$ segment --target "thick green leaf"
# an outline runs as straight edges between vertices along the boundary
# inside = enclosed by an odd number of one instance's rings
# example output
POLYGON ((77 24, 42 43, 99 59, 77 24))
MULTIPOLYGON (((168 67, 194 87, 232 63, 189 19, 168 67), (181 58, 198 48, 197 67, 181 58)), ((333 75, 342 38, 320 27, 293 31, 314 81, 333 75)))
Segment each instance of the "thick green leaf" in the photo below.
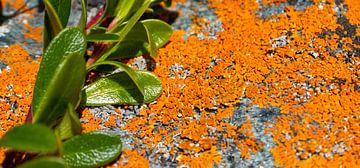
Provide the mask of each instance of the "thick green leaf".
POLYGON ((45 12, 44 27, 44 52, 50 42, 63 28, 63 26, 59 17, 56 9, 58 4, 56 0, 46 0, 44 1, 46 10, 45 12))
POLYGON ((55 129, 55 131, 62 141, 63 140, 64 140, 81 133, 82 129, 80 120, 75 111, 73 106, 70 103, 66 112, 60 123, 55 129))
POLYGON ((78 25, 80 29, 85 31, 86 26, 87 22, 87 0, 81 0, 82 8, 82 14, 80 19, 78 25))
POLYGON ((45 8, 46 6, 44 25, 44 49, 46 49, 51 40, 67 25, 70 14, 71 8, 71 0, 44 0, 45 8))
POLYGON ((107 33, 105 34, 92 34, 88 36, 87 37, 87 41, 90 42, 117 42, 119 38, 120 37, 116 34, 107 33))
POLYGON ((65 165, 63 159, 56 157, 44 157, 36 159, 26 162, 18 167, 19 168, 65 168, 65 165))
POLYGON ((143 96, 144 94, 144 85, 143 81, 141 81, 142 79, 138 77, 138 73, 130 67, 127 65, 123 63, 114 61, 105 61, 97 63, 91 65, 88 69, 88 71, 89 71, 101 65, 110 65, 115 66, 126 73, 132 80, 137 87, 139 91, 140 91, 143 96))
POLYGON ((109 133, 103 132, 91 132, 91 133, 79 135, 74 137, 67 141, 63 145, 64 149, 64 153, 63 157, 66 163, 70 167, 98 167, 109 163, 115 159, 119 156, 121 152, 122 144, 121 140, 116 136, 109 133))
MULTIPOLYGON (((137 22, 149 6, 151 2, 150 0, 145 0, 141 7, 134 13, 126 23, 124 27, 122 28, 120 32, 116 32, 120 37, 118 43, 116 44, 97 60, 98 61, 100 62, 106 60, 108 56, 114 52, 118 49, 120 43, 124 40, 126 36, 137 22)), ((110 33, 114 33, 114 32, 110 31, 110 33)), ((116 30, 116 27, 113 29, 116 30)), ((120 25, 118 26, 123 26, 121 25, 120 25)))
POLYGON ((44 23, 43 40, 44 40, 43 45, 43 52, 45 52, 49 44, 53 37, 53 35, 49 16, 45 10, 44 19, 44 23))
POLYGON ((151 34, 153 40, 157 48, 163 47, 162 46, 167 43, 171 36, 173 32, 171 26, 167 24, 167 23, 160 20, 154 19, 147 19, 147 20, 140 21, 147 29, 150 35, 151 34))
MULTIPOLYGON (((136 0, 136 2, 134 3, 130 13, 133 13, 139 10, 144 10, 142 8, 146 2, 148 0, 136 0)), ((150 2, 149 7, 151 4, 151 0, 149 0, 150 2)))
POLYGON ((156 57, 157 53, 156 52, 157 47, 156 49, 155 40, 153 34, 153 32, 151 32, 155 29, 156 30, 152 25, 152 23, 146 22, 142 22, 146 31, 149 45, 150 52, 150 56, 152 57, 156 57))
MULTIPOLYGON (((58 1, 58 4, 57 9, 56 9, 62 24, 64 28, 66 27, 68 22, 71 10, 71 6, 72 0, 55 0, 56 1, 58 1)), ((54 1, 54 0, 51 0, 53 1, 54 1)))
POLYGON ((136 1, 137 0, 119 0, 116 8, 115 15, 116 13, 116 18, 119 20, 124 20, 129 14, 133 6, 136 1))
POLYGON ((68 28, 60 32, 59 35, 54 38, 43 56, 39 71, 38 72, 37 78, 34 90, 34 94, 32 104, 33 122, 38 123, 43 123, 47 125, 54 125, 57 119, 65 114, 69 103, 75 108, 77 107, 80 99, 80 93, 84 83, 86 73, 84 55, 86 48, 85 38, 82 31, 77 28, 68 28))
POLYGON ((128 34, 122 43, 121 43, 116 51, 110 55, 109 59, 127 58, 129 57, 142 55, 148 53, 151 49, 150 44, 148 38, 148 31, 151 35, 151 38, 156 48, 159 48, 166 44, 170 38, 173 32, 171 26, 164 22, 159 20, 153 19, 148 19, 137 23, 133 28, 128 34), (145 29, 145 25, 146 27, 148 29, 145 29))
POLYGON ((111 16, 109 17, 115 16, 115 12, 117 5, 118 1, 110 0, 106 0, 105 9, 103 17, 104 17, 111 16))
POLYGON ((115 12, 114 10, 115 17, 114 21, 116 22, 114 26, 110 29, 110 32, 114 32, 112 30, 117 27, 121 25, 124 21, 126 17, 130 15, 131 10, 136 1, 137 0, 119 0, 116 7, 115 12))
POLYGON ((56 137, 52 130, 48 127, 40 124, 25 124, 13 128, 8 131, 0 141, 0 146, 9 148, 18 151, 26 152, 47 153, 55 152, 57 149, 56 137))
POLYGON ((109 56, 108 60, 112 60, 128 58, 134 57, 138 56, 143 55, 149 52, 149 46, 147 42, 143 41, 137 41, 127 40, 129 41, 124 41, 120 44, 121 46, 113 53, 109 56))
POLYGON ((125 72, 118 73, 102 78, 87 86, 83 89, 82 105, 91 106, 98 106, 114 104, 129 104, 133 105, 137 104, 148 103, 152 101, 158 97, 162 92, 162 85, 160 80, 153 74, 149 72, 145 71, 136 71, 138 79, 144 87, 144 95, 142 95, 133 81, 125 72))

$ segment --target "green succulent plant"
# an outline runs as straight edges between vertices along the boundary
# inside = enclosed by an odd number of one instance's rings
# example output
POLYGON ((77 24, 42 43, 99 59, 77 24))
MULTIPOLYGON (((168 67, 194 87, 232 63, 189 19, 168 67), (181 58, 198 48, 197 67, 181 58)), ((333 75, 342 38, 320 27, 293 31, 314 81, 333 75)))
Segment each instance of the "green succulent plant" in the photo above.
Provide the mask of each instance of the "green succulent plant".
POLYGON ((165 22, 154 19, 140 19, 145 12, 152 11, 151 6, 162 1, 142 0, 107 0, 105 5, 91 21, 87 22, 87 0, 82 0, 82 16, 77 26, 67 27, 71 9, 71 0, 44 0, 45 7, 44 26, 44 51, 34 90, 31 114, 31 122, 13 128, 6 133, 0 141, 0 146, 15 151, 32 154, 31 159, 19 166, 24 168, 55 167, 98 167, 109 163, 120 155, 122 146, 121 141, 118 137, 109 133, 96 131, 91 133, 81 134, 81 124, 76 110, 81 106, 99 106, 113 104, 127 104, 131 105, 151 102, 161 94, 162 90, 161 81, 152 72, 136 70, 121 62, 121 60, 142 55, 149 53, 152 58, 157 56, 156 50, 167 43, 172 33, 172 28, 165 22), (90 71, 94 72, 101 71, 101 67, 105 67, 111 71, 92 82, 87 82, 87 75, 90 71), (92 55, 87 55, 89 48, 95 48, 92 55), (115 71, 115 68, 122 71, 115 71))

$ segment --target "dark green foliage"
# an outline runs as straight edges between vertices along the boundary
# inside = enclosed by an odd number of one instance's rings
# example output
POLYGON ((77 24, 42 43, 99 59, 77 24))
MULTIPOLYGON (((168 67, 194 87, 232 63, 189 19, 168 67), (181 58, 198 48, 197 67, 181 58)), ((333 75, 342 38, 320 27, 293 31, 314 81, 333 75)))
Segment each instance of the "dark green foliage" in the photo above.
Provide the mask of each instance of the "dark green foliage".
POLYGON ((63 116, 70 103, 75 108, 80 100, 79 96, 85 80, 85 75, 86 75, 84 54, 86 49, 86 41, 81 30, 77 28, 68 28, 59 33, 51 42, 43 57, 38 74, 34 90, 34 97, 32 102, 33 120, 36 123, 42 123, 53 126, 59 118, 63 116))
POLYGON ((84 167, 84 168, 101 166, 106 164, 112 161, 117 158, 120 154, 122 146, 121 145, 121 140, 116 136, 103 132, 93 132, 76 136, 75 136, 69 140, 64 142, 64 153, 63 157, 67 165, 71 167, 84 167))
POLYGON ((24 152, 47 153, 51 153, 57 151, 56 137, 52 130, 49 128, 43 125, 39 124, 25 124, 13 128, 8 131, 0 141, 0 146, 9 148, 15 150, 24 152))
POLYGON ((136 71, 137 78, 141 81, 144 86, 144 94, 141 93, 134 83, 134 81, 127 77, 128 75, 123 72, 114 74, 100 79, 89 85, 85 87, 83 96, 87 98, 81 103, 87 106, 98 106, 110 104, 129 104, 134 105, 144 103, 148 103, 152 101, 161 94, 162 90, 161 82, 156 76, 149 72, 145 71, 136 71))

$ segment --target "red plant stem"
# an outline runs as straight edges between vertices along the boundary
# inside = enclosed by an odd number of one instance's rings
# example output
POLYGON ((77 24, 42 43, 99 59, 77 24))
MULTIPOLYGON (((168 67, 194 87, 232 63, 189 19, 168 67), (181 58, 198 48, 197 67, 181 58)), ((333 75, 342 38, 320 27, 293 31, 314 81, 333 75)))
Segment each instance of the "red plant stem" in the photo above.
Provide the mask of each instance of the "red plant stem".
POLYGON ((92 64, 98 59, 100 58, 100 57, 107 48, 109 44, 107 43, 101 42, 103 43, 97 43, 94 48, 94 52, 92 56, 87 60, 86 66, 88 66, 92 64))
POLYGON ((109 31, 116 25, 119 20, 120 19, 117 18, 113 19, 111 23, 109 25, 107 29, 107 31, 109 31))
POLYGON ((86 28, 87 29, 91 27, 97 22, 98 22, 99 18, 100 20, 105 11, 105 4, 97 13, 91 20, 87 23, 86 28))
POLYGON ((32 123, 32 108, 30 105, 30 108, 25 120, 25 123, 32 123))

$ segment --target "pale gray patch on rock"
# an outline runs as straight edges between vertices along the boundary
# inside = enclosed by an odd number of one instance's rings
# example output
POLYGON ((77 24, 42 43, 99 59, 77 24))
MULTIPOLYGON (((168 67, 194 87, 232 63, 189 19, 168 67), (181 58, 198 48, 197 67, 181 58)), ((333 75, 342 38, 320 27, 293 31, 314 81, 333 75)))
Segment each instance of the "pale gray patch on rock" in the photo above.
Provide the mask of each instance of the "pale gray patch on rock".
POLYGON ((246 107, 248 107, 251 101, 247 99, 241 99, 239 103, 237 104, 238 110, 235 111, 234 116, 230 119, 230 123, 234 125, 240 126, 246 122, 247 122, 247 118, 251 118, 252 132, 256 139, 264 144, 263 148, 259 151, 255 153, 252 153, 250 159, 245 159, 240 157, 240 153, 236 146, 231 147, 222 154, 223 158, 222 165, 229 167, 256 167, 260 166, 267 167, 275 167, 274 158, 269 150, 276 146, 270 133, 265 133, 265 128, 271 127, 267 124, 274 122, 274 119, 280 115, 280 110, 274 107, 272 108, 261 108, 253 105, 250 110, 246 110, 246 107))
POLYGON ((175 79, 175 75, 178 74, 178 78, 182 79, 186 79, 188 77, 192 75, 190 71, 184 68, 183 66, 176 63, 172 65, 171 64, 170 70, 170 74, 169 72, 168 77, 173 78, 171 79, 175 79))
POLYGON ((146 70, 147 68, 147 63, 146 59, 142 56, 138 56, 140 57, 136 57, 134 61, 131 65, 133 67, 139 70, 146 70))
POLYGON ((277 38, 275 38, 270 40, 271 45, 272 43, 272 48, 275 48, 282 47, 290 43, 290 41, 289 41, 287 36, 281 36, 277 38))
POLYGON ((178 11, 182 11, 182 15, 179 16, 172 25, 173 29, 176 30, 183 30, 187 33, 183 36, 185 42, 189 36, 194 36, 202 40, 207 39, 215 39, 219 36, 217 36, 217 32, 220 32, 224 30, 223 27, 222 23, 214 12, 214 9, 209 9, 207 0, 197 0, 195 1, 188 1, 184 3, 177 3, 174 10, 178 11), (199 33, 192 33, 191 31, 192 19, 193 17, 197 17, 204 18, 208 23, 204 26, 202 27, 203 31, 199 33), (205 36, 204 32, 208 32, 208 36, 205 36))

